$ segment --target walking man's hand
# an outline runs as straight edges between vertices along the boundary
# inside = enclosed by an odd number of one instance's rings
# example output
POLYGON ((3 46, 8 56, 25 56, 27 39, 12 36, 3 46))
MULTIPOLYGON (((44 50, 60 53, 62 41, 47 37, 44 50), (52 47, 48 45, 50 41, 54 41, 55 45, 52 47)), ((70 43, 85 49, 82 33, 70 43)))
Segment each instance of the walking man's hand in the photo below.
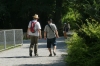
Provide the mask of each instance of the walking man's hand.
POLYGON ((56 38, 59 38, 59 35, 57 35, 56 38))
POLYGON ((45 41, 46 39, 46 37, 44 36, 45 41))
POLYGON ((30 35, 27 34, 27 38, 30 38, 30 35))
POLYGON ((40 34, 39 39, 42 39, 42 35, 41 36, 40 34))

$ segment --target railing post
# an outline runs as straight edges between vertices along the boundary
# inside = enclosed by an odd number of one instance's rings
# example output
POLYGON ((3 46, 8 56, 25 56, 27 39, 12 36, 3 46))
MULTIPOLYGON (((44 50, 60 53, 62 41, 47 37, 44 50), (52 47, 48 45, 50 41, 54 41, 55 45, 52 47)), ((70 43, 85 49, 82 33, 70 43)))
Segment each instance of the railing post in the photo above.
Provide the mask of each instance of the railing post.
POLYGON ((15 30, 13 30, 14 36, 14 46, 16 46, 15 41, 15 30))
POLYGON ((4 49, 6 49, 6 31, 4 29, 4 49))
POLYGON ((22 34, 22 46, 23 44, 23 30, 21 28, 22 34))

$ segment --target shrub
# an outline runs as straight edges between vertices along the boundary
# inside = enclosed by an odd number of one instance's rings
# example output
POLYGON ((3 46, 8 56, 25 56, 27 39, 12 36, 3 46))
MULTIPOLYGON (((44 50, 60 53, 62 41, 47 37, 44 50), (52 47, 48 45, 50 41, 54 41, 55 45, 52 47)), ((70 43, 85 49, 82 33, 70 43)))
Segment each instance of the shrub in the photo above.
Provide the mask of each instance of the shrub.
POLYGON ((69 66, 82 66, 84 64, 87 59, 88 58, 85 58, 87 53, 87 49, 88 49, 86 45, 85 43, 84 45, 84 42, 83 38, 80 37, 75 33, 72 38, 71 38, 69 42, 67 42, 68 46, 68 54, 66 58, 66 62, 67 62, 69 66), (82 59, 83 59, 83 60, 82 61, 82 59))
POLYGON ((91 23, 87 21, 87 24, 82 25, 82 28, 78 30, 80 31, 76 32, 78 33, 74 33, 73 37, 67 42, 68 46, 68 50, 66 51, 68 51, 68 55, 66 57, 66 59, 65 59, 69 66, 100 66, 100 62, 99 64, 100 58, 100 24, 99 26, 98 22, 91 23))

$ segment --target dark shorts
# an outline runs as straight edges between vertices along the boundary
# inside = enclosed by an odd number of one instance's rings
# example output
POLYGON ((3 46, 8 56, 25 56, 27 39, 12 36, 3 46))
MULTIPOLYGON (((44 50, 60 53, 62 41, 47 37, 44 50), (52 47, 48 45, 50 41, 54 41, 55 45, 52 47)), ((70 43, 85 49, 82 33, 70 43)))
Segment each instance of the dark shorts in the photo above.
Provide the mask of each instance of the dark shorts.
POLYGON ((50 38, 52 39, 47 39, 47 48, 51 48, 51 45, 56 46, 57 42, 56 44, 56 38, 50 38))

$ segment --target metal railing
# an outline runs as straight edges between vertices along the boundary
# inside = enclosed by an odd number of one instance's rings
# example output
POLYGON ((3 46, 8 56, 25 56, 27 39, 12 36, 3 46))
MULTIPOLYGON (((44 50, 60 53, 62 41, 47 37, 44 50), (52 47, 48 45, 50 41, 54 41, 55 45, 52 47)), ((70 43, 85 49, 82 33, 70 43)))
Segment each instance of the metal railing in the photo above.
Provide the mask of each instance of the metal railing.
POLYGON ((1 30, 0 33, 0 51, 13 47, 20 45, 24 44, 23 43, 23 30, 21 29, 11 29, 7 30, 1 30))

